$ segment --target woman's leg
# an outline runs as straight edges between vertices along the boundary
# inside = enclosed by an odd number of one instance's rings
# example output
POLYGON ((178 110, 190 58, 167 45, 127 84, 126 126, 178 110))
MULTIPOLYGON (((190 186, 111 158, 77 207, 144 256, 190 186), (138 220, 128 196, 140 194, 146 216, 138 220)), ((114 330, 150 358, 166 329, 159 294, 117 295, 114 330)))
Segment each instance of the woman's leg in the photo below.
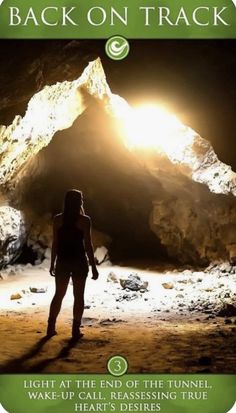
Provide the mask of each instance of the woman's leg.
POLYGON ((55 289, 56 287, 55 293, 50 306, 49 316, 48 323, 47 335, 51 336, 56 334, 55 328, 56 320, 61 308, 62 302, 63 299, 66 293, 70 277, 69 275, 64 275, 66 276, 56 276, 55 279, 55 289))
POLYGON ((84 293, 86 281, 86 276, 75 275, 72 276, 73 284, 74 304, 73 311, 73 315, 74 321, 75 321, 80 325, 82 317, 84 310, 84 293))
POLYGON ((77 340, 83 336, 83 334, 81 334, 80 329, 81 321, 84 309, 84 293, 86 281, 86 276, 81 276, 77 274, 72 276, 73 283, 74 303, 73 312, 73 316, 72 335, 73 339, 77 340))

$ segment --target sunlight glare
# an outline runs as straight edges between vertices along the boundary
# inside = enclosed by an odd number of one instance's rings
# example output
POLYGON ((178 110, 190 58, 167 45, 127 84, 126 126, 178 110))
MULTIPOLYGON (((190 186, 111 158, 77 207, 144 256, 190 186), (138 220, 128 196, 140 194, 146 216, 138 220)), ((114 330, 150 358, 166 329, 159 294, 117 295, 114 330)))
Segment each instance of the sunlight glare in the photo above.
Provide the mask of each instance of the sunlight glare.
POLYGON ((192 135, 189 128, 179 121, 178 118, 163 108, 156 105, 143 105, 134 108, 130 108, 130 110, 123 119, 123 129, 126 145, 132 149, 150 149, 160 151, 169 154, 173 154, 177 152, 180 144, 183 144, 183 137, 186 143, 192 141, 192 135))

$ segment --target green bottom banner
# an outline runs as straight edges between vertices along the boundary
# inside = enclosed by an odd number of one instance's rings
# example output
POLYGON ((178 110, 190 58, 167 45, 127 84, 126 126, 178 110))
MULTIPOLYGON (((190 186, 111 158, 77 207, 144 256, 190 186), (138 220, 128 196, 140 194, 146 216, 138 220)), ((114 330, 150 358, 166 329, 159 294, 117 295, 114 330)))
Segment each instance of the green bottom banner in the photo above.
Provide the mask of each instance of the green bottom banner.
POLYGON ((135 412, 198 413, 236 413, 235 375, 183 375, 129 374, 118 377, 107 374, 33 374, 23 375, 0 375, 0 413, 8 412, 13 413, 35 413, 52 412, 61 413, 65 411, 69 413, 80 412, 104 412, 108 413, 135 412))

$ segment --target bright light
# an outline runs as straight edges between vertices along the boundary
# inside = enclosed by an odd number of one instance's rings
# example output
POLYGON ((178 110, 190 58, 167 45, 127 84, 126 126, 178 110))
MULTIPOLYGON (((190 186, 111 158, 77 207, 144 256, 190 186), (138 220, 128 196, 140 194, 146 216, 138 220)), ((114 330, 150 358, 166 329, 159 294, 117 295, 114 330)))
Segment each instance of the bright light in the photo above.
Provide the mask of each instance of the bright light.
POLYGON ((172 155, 177 154, 180 149, 192 142, 193 137, 192 130, 180 122, 177 117, 160 107, 155 105, 144 105, 130 109, 123 118, 123 132, 126 145, 132 149, 139 148, 157 150, 172 155))

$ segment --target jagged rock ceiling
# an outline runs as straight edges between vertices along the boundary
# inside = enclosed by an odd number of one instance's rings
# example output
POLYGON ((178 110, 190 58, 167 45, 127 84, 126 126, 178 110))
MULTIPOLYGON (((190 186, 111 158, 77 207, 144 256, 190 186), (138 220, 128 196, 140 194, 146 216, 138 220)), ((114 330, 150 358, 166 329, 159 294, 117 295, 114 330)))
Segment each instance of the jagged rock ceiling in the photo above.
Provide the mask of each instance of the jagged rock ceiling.
POLYGON ((99 60, 89 64, 79 79, 72 82, 57 83, 56 85, 46 87, 41 91, 34 95, 30 101, 25 115, 22 119, 20 116, 15 117, 13 123, 7 127, 2 126, 0 130, 0 140, 1 144, 0 161, 0 185, 4 187, 14 179, 26 162, 39 152, 43 147, 47 146, 56 132, 70 127, 76 118, 83 112, 86 107, 86 102, 87 94, 96 96, 101 99, 110 94, 109 88, 106 82, 102 67, 99 60))
MULTIPOLYGON (((35 94, 30 101, 24 118, 17 116, 9 127, 1 126, 0 131, 1 150, 0 155, 0 185, 3 186, 12 181, 29 159, 36 155, 40 149, 47 146, 56 132, 70 127, 74 121, 86 108, 89 100, 88 96, 93 96, 103 101, 106 108, 111 115, 120 119, 129 109, 128 104, 120 97, 112 93, 107 83, 100 59, 97 59, 89 64, 79 78, 75 81, 59 83, 46 87, 41 91, 35 94)), ((193 180, 207 185, 212 192, 221 193, 231 193, 236 194, 236 174, 232 172, 231 168, 219 161, 211 145, 188 127, 184 127, 178 136, 174 148, 169 148, 165 153, 173 163, 179 164, 188 167, 188 173, 193 180)))
MULTIPOLYGON (((113 192, 114 201, 129 204, 120 209, 121 218, 126 207, 126 227, 122 233, 122 237, 129 232, 129 243, 134 237, 142 245, 149 244, 148 228, 155 234, 170 256, 186 262, 204 263, 212 259, 233 258, 235 251, 234 237, 236 226, 235 201, 236 187, 236 176, 230 167, 219 161, 210 144, 189 128, 183 125, 173 148, 163 145, 152 152, 152 158, 143 156, 141 152, 127 148, 124 140, 117 140, 114 147, 109 149, 110 141, 103 142, 100 149, 103 153, 102 164, 106 163, 106 158, 110 157, 112 161, 101 173, 104 177, 110 170, 111 176, 116 169, 117 181, 123 184, 120 194, 113 192), (128 185, 122 177, 124 170, 129 177, 128 185), (137 224, 144 228, 133 236, 137 224), (142 203, 145 196, 148 203, 142 203), (115 157, 110 154, 115 153, 115 157)), ((11 125, 0 127, 0 183, 2 191, 6 194, 13 205, 19 206, 20 191, 24 191, 22 183, 32 174, 32 164, 43 147, 47 147, 59 131, 70 129, 77 118, 97 102, 100 111, 105 111, 107 118, 120 123, 131 109, 125 100, 111 93, 99 58, 89 64, 78 79, 59 83, 44 88, 32 97, 24 117, 17 116, 11 125)), ((81 142, 81 147, 78 151, 78 161, 82 152, 84 159, 93 152, 95 165, 99 151, 93 149, 99 142, 99 132, 96 137, 87 146, 86 141, 81 142)), ((99 221, 99 227, 114 238, 120 236, 116 229, 109 233, 109 225, 104 225, 104 210, 95 220, 99 221)), ((87 182, 80 178, 77 183, 88 193, 94 185, 94 181, 87 182)), ((108 195, 111 189, 107 186, 103 191, 104 200, 108 195)), ((102 191, 103 176, 99 187, 102 191)))

